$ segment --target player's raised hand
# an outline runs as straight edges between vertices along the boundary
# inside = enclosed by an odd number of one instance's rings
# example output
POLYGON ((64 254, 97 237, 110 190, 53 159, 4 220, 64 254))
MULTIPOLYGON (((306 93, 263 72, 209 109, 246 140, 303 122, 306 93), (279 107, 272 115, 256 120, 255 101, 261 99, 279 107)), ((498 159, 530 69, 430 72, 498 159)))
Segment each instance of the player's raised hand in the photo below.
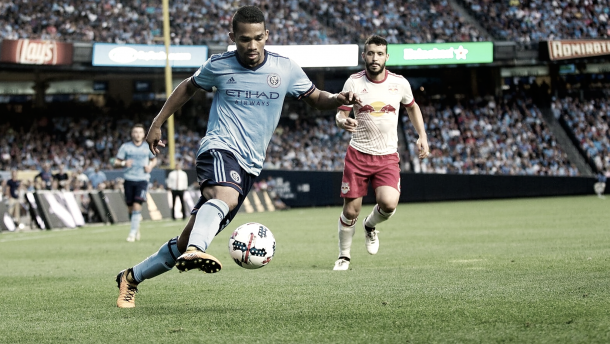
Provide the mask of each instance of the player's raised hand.
POLYGON ((158 127, 151 126, 145 139, 149 146, 150 151, 155 155, 157 155, 161 151, 157 148, 159 147, 165 147, 165 143, 162 142, 161 137, 161 129, 162 128, 158 127))
POLYGON ((341 92, 337 94, 337 100, 344 105, 356 105, 354 104, 362 105, 360 98, 354 93, 354 92, 351 91, 347 92, 341 92))
POLYGON ((416 143, 418 148, 419 153, 418 157, 423 160, 424 159, 430 156, 429 147, 428 142, 426 137, 419 137, 416 143))

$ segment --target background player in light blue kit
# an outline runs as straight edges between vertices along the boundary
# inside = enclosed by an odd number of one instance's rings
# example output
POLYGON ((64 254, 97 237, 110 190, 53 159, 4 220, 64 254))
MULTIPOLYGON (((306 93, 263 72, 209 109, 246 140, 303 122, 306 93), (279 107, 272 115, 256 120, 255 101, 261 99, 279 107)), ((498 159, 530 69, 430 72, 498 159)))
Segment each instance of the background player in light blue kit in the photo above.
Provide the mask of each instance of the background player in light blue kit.
POLYGON ((132 141, 124 143, 120 147, 114 162, 114 166, 121 167, 125 167, 124 174, 125 183, 124 181, 125 200, 128 206, 131 217, 131 226, 127 241, 132 242, 140 239, 140 233, 139 229, 141 218, 142 203, 146 202, 146 197, 148 185, 150 177, 150 171, 156 166, 157 160, 150 150, 148 145, 144 143, 145 131, 143 124, 135 124, 131 130, 131 135, 132 141))
POLYGON ((146 138, 152 152, 159 153, 158 147, 164 147, 161 136, 161 125, 200 89, 215 93, 210 113, 206 136, 201 140, 196 167, 201 193, 201 197, 191 214, 191 218, 180 236, 162 245, 157 252, 132 268, 121 271, 116 278, 120 292, 116 306, 123 308, 135 307, 135 295, 138 283, 170 270, 175 265, 182 271, 197 269, 210 273, 218 272, 222 267, 219 260, 205 252, 213 239, 234 217, 262 168, 268 143, 279 121, 284 99, 287 94, 303 100, 312 107, 319 109, 335 109, 342 105, 360 104, 359 99, 351 92, 333 94, 317 89, 298 65, 291 59, 263 50, 269 33, 265 26, 264 15, 257 7, 245 6, 237 10, 232 21, 232 30, 229 34, 231 40, 236 43, 236 51, 211 56, 192 77, 188 78, 176 87, 153 122, 146 138))

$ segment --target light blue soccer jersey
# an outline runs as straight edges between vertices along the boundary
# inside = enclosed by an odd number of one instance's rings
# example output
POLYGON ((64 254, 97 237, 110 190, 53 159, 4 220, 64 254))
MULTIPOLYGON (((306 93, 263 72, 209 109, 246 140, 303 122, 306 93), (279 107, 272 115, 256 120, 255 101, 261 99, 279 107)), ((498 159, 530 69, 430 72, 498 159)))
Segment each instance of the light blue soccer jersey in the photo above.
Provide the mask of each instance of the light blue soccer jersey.
POLYGON ((136 146, 133 142, 126 142, 120 146, 119 150, 116 157, 122 160, 133 160, 132 166, 124 170, 124 179, 131 181, 149 181, 150 177, 150 174, 145 172, 144 167, 148 165, 151 159, 155 157, 151 152, 148 145, 144 141, 140 146, 136 146))
POLYGON ((198 154, 211 149, 223 149, 233 152, 241 167, 250 174, 258 175, 262 169, 267 147, 279 120, 285 95, 289 94, 299 99, 312 93, 316 88, 299 65, 290 59, 274 53, 265 51, 265 59, 263 63, 253 68, 242 65, 237 58, 235 51, 212 55, 193 76, 191 80, 195 85, 209 92, 216 90, 210 112, 207 132, 201 143, 198 154))

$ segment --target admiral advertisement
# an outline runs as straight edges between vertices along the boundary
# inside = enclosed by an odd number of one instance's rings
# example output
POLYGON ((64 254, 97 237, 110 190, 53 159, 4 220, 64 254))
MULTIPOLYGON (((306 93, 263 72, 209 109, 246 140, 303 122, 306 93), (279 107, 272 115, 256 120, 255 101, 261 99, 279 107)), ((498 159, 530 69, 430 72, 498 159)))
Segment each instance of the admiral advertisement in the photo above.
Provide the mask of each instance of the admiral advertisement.
POLYGON ((70 43, 63 43, 52 41, 21 39, 18 40, 3 40, 1 45, 0 62, 11 63, 42 65, 68 65, 72 64, 73 58, 73 45, 70 43))
POLYGON ((547 41, 549 57, 550 60, 560 60, 591 57, 595 56, 610 55, 610 40, 558 40, 556 41, 547 41))
POLYGON ((456 43, 440 43, 418 44, 388 44, 388 53, 390 57, 386 65, 391 66, 420 65, 466 64, 493 63, 493 42, 458 42, 456 43))
MULTIPOLYGON (((96 43, 93 46, 93 53, 92 66, 123 67, 165 67, 166 63, 165 45, 122 44, 96 43)), ((171 67, 198 68, 208 59, 208 50, 207 46, 170 46, 169 55, 169 62, 171 67)))

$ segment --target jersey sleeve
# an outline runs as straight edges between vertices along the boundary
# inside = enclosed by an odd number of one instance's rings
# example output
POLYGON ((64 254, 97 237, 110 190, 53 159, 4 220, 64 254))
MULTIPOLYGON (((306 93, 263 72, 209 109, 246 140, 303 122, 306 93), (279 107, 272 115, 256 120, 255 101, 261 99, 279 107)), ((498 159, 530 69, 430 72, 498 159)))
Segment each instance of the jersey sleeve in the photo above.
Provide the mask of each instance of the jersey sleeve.
POLYGON ((214 73, 212 72, 212 68, 211 57, 195 72, 191 78, 191 82, 196 86, 208 92, 211 92, 214 85, 214 73))
POLYGON ((298 99, 301 99, 308 96, 316 89, 313 83, 307 76, 301 67, 292 60, 290 60, 290 76, 291 84, 288 89, 287 93, 293 96, 298 99))
POLYGON ((119 149, 116 158, 117 158, 121 160, 125 160, 126 158, 126 151, 125 146, 126 145, 122 144, 119 149))
MULTIPOLYGON (((149 159, 151 159, 151 160, 156 157, 150 150, 149 148, 149 159)), ((146 141, 144 144, 148 145, 147 144, 146 141)))
POLYGON ((403 84, 402 82, 402 87, 403 89, 401 102, 403 106, 407 107, 411 107, 414 103, 414 98, 410 84, 405 78, 403 84))
MULTIPOLYGON (((350 92, 350 91, 355 93, 355 89, 353 80, 351 77, 347 79, 343 87, 342 92, 350 92)), ((345 111, 349 111, 352 110, 353 106, 354 105, 342 105, 337 109, 345 111)))

